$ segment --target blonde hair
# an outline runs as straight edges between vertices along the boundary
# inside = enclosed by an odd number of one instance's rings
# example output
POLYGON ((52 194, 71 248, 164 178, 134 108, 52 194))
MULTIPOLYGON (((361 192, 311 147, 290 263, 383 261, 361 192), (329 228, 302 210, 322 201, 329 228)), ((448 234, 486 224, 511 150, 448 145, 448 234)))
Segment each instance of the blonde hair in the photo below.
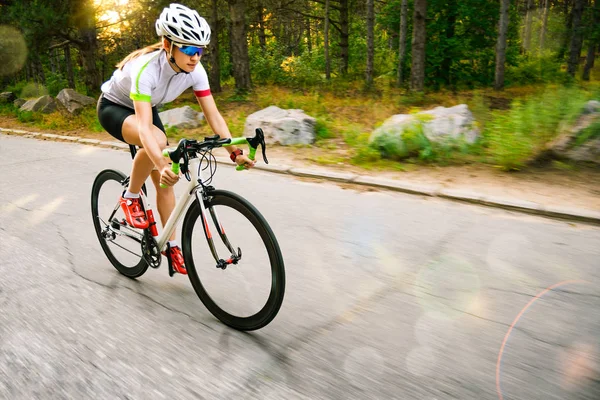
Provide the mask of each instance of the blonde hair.
POLYGON ((115 67, 121 70, 125 64, 130 61, 142 55, 162 49, 163 45, 163 41, 162 40, 154 44, 147 46, 141 49, 136 50, 128 55, 121 61, 115 67))

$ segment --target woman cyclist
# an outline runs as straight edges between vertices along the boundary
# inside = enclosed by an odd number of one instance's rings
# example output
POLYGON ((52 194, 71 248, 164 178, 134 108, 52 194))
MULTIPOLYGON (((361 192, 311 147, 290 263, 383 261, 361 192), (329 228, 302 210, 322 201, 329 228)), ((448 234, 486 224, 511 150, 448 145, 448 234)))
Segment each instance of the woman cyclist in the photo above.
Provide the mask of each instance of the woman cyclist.
MULTIPOLYGON (((206 72, 199 62, 203 52, 210 41, 211 32, 208 24, 196 11, 178 4, 172 4, 163 10, 155 25, 157 34, 162 39, 157 44, 135 51, 121 61, 110 79, 101 86, 102 93, 98 103, 98 118, 104 129, 117 139, 140 148, 133 161, 129 186, 121 196, 120 203, 129 225, 141 229, 147 228, 149 224, 138 198, 143 184, 150 174, 157 191, 156 203, 163 226, 174 208, 175 200, 173 186, 180 178, 171 171, 168 159, 162 156, 162 151, 168 144, 165 130, 158 115, 157 106, 173 101, 186 90, 191 87, 211 129, 222 138, 230 138, 231 134, 212 97, 206 72), (167 188, 161 188, 159 184, 165 184, 167 188)), ((180 248, 173 233, 164 254, 168 257, 174 270, 182 274, 187 274, 180 248)), ((233 145, 226 148, 233 162, 249 168, 255 163, 233 145)))

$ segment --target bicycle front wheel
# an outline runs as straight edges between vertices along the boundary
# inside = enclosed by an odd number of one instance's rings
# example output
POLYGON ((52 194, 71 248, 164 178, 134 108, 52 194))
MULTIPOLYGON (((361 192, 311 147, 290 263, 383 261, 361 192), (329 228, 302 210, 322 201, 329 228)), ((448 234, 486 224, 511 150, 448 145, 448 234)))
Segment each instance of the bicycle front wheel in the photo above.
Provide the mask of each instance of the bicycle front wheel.
POLYGON ((219 190, 210 191, 208 198, 204 203, 206 210, 206 221, 202 221, 200 204, 196 200, 189 208, 183 223, 182 245, 184 258, 190 281, 201 301, 214 316, 227 325, 235 329, 247 331, 265 327, 277 314, 283 301, 285 286, 285 274, 283 258, 276 238, 263 216, 246 200, 235 193, 219 190), (210 230, 215 250, 221 259, 229 259, 232 255, 232 248, 236 254, 241 250, 241 257, 236 264, 230 264, 224 269, 218 267, 205 235, 203 224, 210 230))
POLYGON ((148 265, 142 255, 142 239, 145 232, 130 227, 123 223, 125 216, 118 203, 120 194, 125 190, 123 183, 126 177, 122 172, 108 169, 103 171, 98 174, 92 186, 91 209, 94 226, 100 244, 105 254, 113 266, 122 274, 131 278, 137 278, 146 272, 148 265))

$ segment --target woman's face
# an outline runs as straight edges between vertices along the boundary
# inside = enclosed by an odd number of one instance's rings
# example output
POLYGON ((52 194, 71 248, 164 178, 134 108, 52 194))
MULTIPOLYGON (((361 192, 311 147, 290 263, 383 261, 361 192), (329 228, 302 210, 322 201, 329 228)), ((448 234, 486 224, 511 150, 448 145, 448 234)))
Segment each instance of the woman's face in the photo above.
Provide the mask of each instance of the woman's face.
MULTIPOLYGON (((172 47, 172 54, 178 67, 184 71, 188 73, 194 71, 201 57, 202 49, 196 48, 192 46, 187 46, 183 47, 183 51, 179 46, 174 44, 172 47), (188 55, 190 53, 193 55, 188 55)), ((169 43, 169 47, 165 50, 170 51, 171 47, 169 43)))

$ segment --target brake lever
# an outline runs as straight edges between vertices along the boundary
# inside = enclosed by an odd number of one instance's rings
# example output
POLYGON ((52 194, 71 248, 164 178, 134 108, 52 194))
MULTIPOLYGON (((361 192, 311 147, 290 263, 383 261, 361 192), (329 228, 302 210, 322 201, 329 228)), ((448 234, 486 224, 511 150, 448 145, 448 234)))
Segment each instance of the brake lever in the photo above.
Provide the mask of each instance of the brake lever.
POLYGON ((266 155, 266 144, 264 138, 264 133, 261 128, 256 128, 255 133, 256 133, 255 137, 251 138, 247 138, 248 144, 253 148, 257 149, 259 145, 262 146, 262 153, 265 164, 269 164, 266 155))

